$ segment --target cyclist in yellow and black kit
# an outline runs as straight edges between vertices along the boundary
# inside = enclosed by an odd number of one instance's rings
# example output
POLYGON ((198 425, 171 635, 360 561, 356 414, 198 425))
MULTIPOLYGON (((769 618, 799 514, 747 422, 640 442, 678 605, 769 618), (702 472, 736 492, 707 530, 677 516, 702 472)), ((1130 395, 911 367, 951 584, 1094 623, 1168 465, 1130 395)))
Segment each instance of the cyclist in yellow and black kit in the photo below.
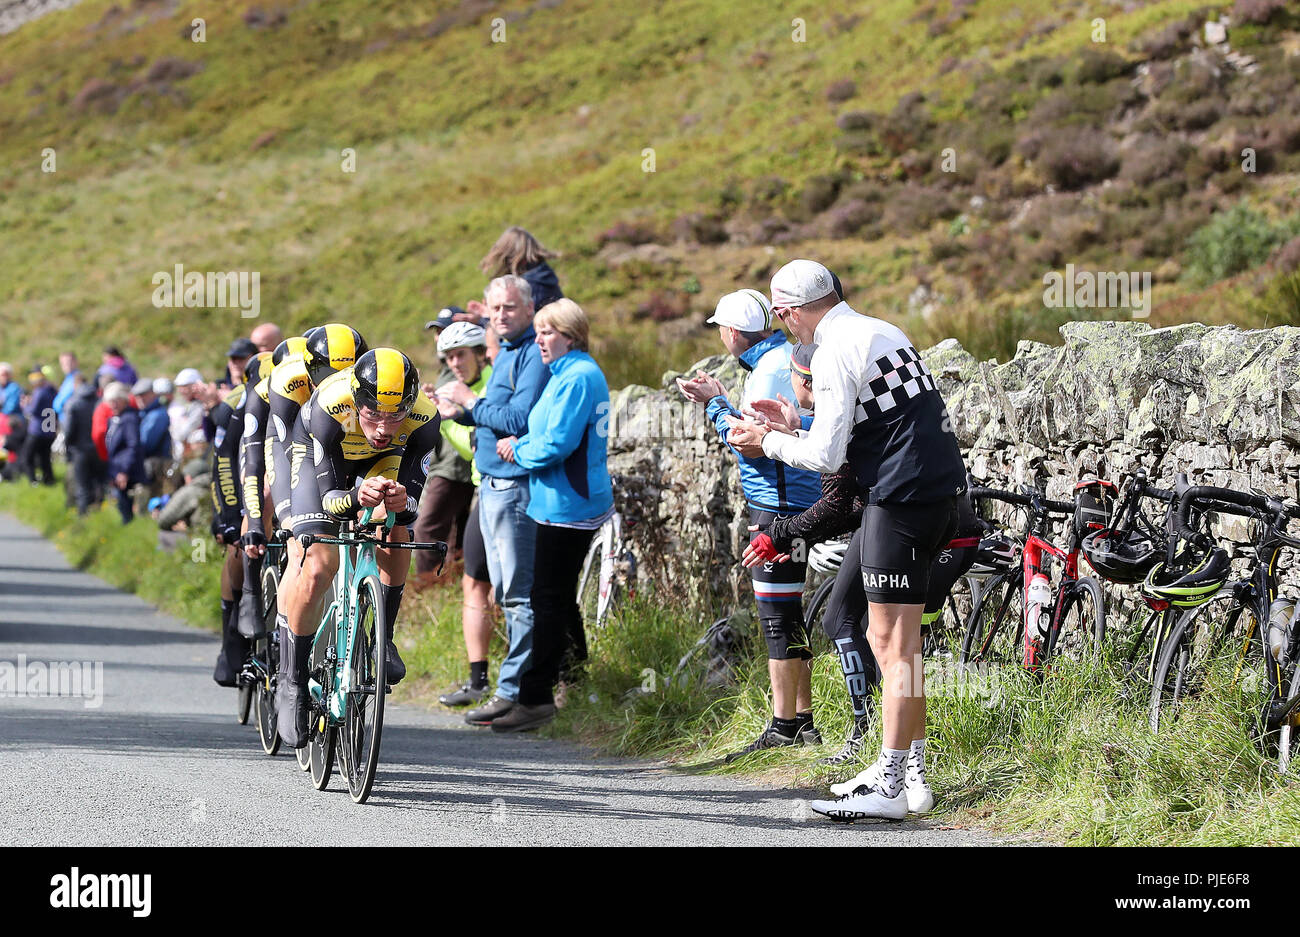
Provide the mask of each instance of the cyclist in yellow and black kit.
POLYGON ((260 379, 260 370, 270 364, 271 353, 260 353, 247 359, 243 373, 243 381, 228 393, 210 413, 215 429, 212 476, 213 513, 212 534, 225 549, 221 581, 222 646, 212 677, 221 686, 234 687, 248 651, 248 641, 239 631, 239 609, 246 579, 240 549, 244 507, 238 480, 238 462, 249 387, 260 379))
MULTIPOLYGON (((341 519, 355 517, 361 508, 383 508, 396 516, 390 539, 407 543, 429 467, 441 448, 438 410, 419 390, 419 372, 405 355, 392 348, 377 348, 363 354, 355 366, 324 380, 301 410, 295 424, 291 457, 291 510, 295 536, 337 533, 341 519)), ((307 680, 311 641, 339 560, 335 546, 316 543, 303 552, 301 565, 288 588, 281 587, 278 620, 282 652, 277 705, 279 731, 286 742, 298 748, 307 742, 307 680)), ((391 637, 400 605, 410 560, 402 550, 377 550, 386 619, 391 637)), ((391 638, 386 649, 389 683, 398 683, 406 671, 391 638)))

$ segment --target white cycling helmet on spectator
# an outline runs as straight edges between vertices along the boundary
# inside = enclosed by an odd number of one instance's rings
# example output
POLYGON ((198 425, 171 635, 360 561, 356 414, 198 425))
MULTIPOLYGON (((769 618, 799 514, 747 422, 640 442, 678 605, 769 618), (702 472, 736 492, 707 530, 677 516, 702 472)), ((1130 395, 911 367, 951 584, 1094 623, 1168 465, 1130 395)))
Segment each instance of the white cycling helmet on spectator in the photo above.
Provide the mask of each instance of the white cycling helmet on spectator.
POLYGON ((453 323, 442 330, 438 337, 437 344, 437 352, 440 358, 452 349, 464 347, 486 347, 486 332, 481 326, 470 322, 460 321, 453 323))
POLYGON ((838 538, 832 540, 822 541, 815 544, 809 552, 807 564, 816 572, 822 575, 834 575, 842 565, 849 543, 849 538, 838 538))

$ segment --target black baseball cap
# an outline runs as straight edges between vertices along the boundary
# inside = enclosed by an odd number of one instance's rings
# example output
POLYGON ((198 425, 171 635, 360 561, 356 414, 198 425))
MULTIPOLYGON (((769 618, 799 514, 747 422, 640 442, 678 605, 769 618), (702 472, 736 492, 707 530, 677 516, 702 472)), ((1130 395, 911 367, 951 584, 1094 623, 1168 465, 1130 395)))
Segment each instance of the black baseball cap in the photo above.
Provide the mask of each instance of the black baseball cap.
POLYGON ((227 358, 248 358, 258 354, 258 347, 248 338, 241 337, 233 341, 227 354, 227 358))
POLYGON ((432 329, 440 330, 449 326, 455 321, 454 316, 459 314, 461 315, 465 314, 465 310, 458 306, 453 305, 441 309, 435 319, 427 321, 424 326, 425 330, 432 329))

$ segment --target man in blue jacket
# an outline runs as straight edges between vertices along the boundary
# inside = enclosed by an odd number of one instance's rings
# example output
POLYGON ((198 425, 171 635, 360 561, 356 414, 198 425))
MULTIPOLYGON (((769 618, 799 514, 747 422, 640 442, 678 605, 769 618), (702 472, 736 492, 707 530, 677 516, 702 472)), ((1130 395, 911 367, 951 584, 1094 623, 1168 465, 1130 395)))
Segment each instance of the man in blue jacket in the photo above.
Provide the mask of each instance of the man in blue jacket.
POLYGON ((12 365, 7 362, 0 362, 0 412, 7 416, 21 416, 21 387, 15 379, 12 365))
POLYGON ((57 433, 58 425, 53 407, 56 391, 38 366, 29 375, 31 391, 24 410, 28 425, 20 461, 25 467, 32 486, 37 484, 38 469, 43 485, 54 485, 55 481, 51 461, 51 448, 57 433))
POLYGON ((529 667, 532 644, 533 616, 530 600, 537 523, 528 516, 529 496, 528 471, 501 458, 497 450, 497 440, 526 434, 529 414, 551 376, 535 343, 533 298, 529 282, 520 276, 508 275, 493 279, 484 293, 492 324, 503 343, 482 398, 460 381, 444 384, 437 392, 441 416, 475 427, 475 464, 483 477, 479 492, 479 516, 494 593, 506 616, 509 649, 501 667, 496 693, 485 705, 466 713, 466 722, 485 727, 511 710, 518 700, 521 674, 529 667))
POLYGON ((139 414, 130 404, 130 392, 128 386, 120 382, 112 382, 105 390, 103 399, 113 411, 107 430, 106 444, 108 455, 107 478, 116 498, 123 523, 128 525, 134 516, 133 503, 128 492, 132 486, 143 481, 143 466, 140 451, 139 414))
POLYGON ((71 399, 76 390, 76 377, 80 373, 76 354, 69 352, 60 353, 59 360, 60 366, 65 376, 54 399, 53 408, 61 420, 64 413, 64 408, 71 399))
MULTIPOLYGON (((810 652, 803 624, 802 595, 806 572, 806 557, 802 551, 786 563, 762 563, 751 568, 755 596, 768 652, 774 716, 771 723, 751 745, 728 756, 728 762, 751 751, 797 744, 820 744, 821 740, 812 719, 810 652)), ((794 396, 789 375, 791 348, 783 332, 774 329, 770 304, 762 293, 747 289, 723 295, 708 323, 718 325, 723 344, 749 373, 742 396, 741 407, 759 399, 774 399, 778 394, 791 401, 794 396)), ((748 458, 737 453, 742 487, 750 515, 750 531, 762 534, 776 517, 798 514, 815 503, 821 496, 820 474, 793 468, 766 457, 748 458)), ((726 417, 741 415, 718 380, 700 370, 694 378, 678 379, 679 390, 689 399, 706 406, 706 413, 724 443, 731 428, 726 417)))

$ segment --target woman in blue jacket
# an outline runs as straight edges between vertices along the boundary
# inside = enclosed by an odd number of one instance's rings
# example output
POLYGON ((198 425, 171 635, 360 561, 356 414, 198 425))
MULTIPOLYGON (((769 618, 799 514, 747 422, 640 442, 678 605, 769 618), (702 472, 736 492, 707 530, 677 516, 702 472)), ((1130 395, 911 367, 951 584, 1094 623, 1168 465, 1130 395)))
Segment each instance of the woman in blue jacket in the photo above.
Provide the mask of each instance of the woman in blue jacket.
POLYGON ((613 512, 613 492, 606 464, 610 396, 603 372, 587 352, 589 327, 586 315, 573 300, 561 299, 539 310, 534 320, 537 346, 552 375, 528 419, 528 431, 522 438, 506 437, 498 441, 498 455, 529 471, 529 516, 537 522, 534 583, 530 596, 534 619, 531 667, 522 674, 517 706, 491 724, 495 732, 530 730, 554 719, 554 691, 569 644, 577 661, 586 658, 586 643, 576 591, 582 564, 595 532, 613 512))

